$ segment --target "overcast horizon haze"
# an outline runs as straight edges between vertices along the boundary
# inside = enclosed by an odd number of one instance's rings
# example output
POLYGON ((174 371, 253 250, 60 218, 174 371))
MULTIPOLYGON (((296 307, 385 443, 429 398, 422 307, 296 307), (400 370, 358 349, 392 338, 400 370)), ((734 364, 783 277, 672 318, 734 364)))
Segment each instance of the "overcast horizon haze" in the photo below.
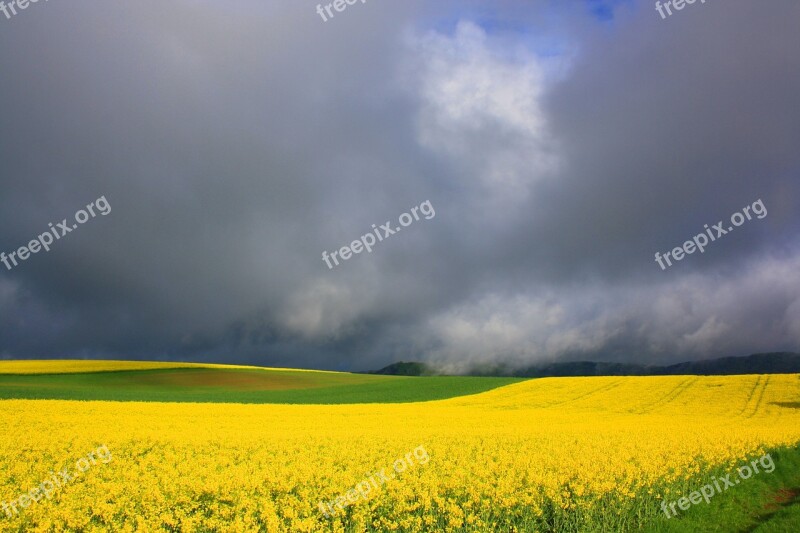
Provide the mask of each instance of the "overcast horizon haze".
POLYGON ((0 264, 0 359, 71 358, 189 361, 355 371, 377 369, 397 361, 424 361, 460 370, 476 363, 530 364, 578 360, 662 364, 763 352, 800 351, 800 4, 796 0, 697 2, 663 20, 650 1, 459 1, 358 2, 324 22, 312 2, 178 0, 168 3, 75 1, 34 3, 10 19, 0 14, 0 252, 10 254, 103 196, 111 207, 10 269, 0 264), (382 225, 428 200, 435 211, 330 269, 323 258, 382 225), (765 211, 664 269, 654 260, 722 221, 727 231, 732 215, 760 201, 765 211))

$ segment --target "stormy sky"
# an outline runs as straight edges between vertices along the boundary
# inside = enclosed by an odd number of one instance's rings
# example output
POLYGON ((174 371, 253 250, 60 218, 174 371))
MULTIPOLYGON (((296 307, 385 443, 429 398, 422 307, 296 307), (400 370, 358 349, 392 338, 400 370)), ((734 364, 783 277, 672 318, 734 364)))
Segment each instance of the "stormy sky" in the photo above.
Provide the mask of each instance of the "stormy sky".
POLYGON ((800 350, 800 32, 800 4, 795 0, 707 0, 662 19, 651 1, 365 0, 323 22, 314 1, 302 0, 49 1, 33 4, 9 18, 0 15, 0 251, 10 254, 102 196, 111 207, 11 269, 0 264, 0 358, 109 358, 206 361, 350 370, 374 369, 397 360, 429 361, 457 368, 476 362, 530 363, 576 359, 660 363, 769 351, 800 350), (333 252, 427 200, 436 212, 330 269, 321 254, 333 252), (663 270, 654 259, 699 234, 760 199, 766 212, 663 270))

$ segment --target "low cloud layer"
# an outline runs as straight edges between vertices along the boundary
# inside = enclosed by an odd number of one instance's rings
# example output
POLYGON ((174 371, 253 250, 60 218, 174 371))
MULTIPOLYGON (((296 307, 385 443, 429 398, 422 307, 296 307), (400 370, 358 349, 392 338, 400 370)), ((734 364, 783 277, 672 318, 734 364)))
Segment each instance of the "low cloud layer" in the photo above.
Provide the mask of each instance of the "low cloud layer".
POLYGON ((323 23, 312 4, 245 1, 227 7, 195 0, 101 4, 78 0, 38 5, 9 21, 0 16, 2 126, 0 130, 0 251, 10 253, 103 194, 113 209, 11 270, 0 265, 0 357, 90 357, 237 362, 350 370, 375 368, 397 360, 424 360, 459 368, 478 362, 530 363, 571 358, 660 363, 773 350, 800 350, 799 211, 800 47, 793 24, 800 16, 800 6, 792 0, 711 2, 662 20, 648 2, 498 2, 489 9, 480 2, 365 2, 323 23), (436 209, 435 218, 414 223, 373 250, 329 270, 321 257, 428 199, 436 209), (769 216, 747 222, 709 247, 661 271, 653 254, 666 252, 761 198, 769 216))

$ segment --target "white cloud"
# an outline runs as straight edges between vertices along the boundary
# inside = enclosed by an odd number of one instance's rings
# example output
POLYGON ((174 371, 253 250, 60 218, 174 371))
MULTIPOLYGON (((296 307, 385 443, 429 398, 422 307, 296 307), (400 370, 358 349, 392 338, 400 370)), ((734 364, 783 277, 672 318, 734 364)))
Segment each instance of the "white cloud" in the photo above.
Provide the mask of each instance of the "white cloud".
POLYGON ((475 179, 480 186, 480 194, 489 193, 491 200, 517 202, 523 200, 538 177, 556 167, 556 158, 541 103, 546 87, 546 77, 541 62, 534 54, 518 52, 510 54, 507 49, 493 43, 491 37, 475 23, 461 21, 452 37, 435 32, 410 37, 409 42, 417 62, 412 70, 418 76, 419 92, 422 102, 418 118, 418 141, 424 147, 444 157, 459 161, 465 171, 464 180, 475 179))
POLYGON ((288 304, 283 315, 283 325, 289 333, 297 335, 307 339, 324 340, 335 339, 346 333, 353 327, 353 323, 364 310, 367 303, 364 298, 368 291, 354 291, 344 284, 336 284, 323 280, 318 280, 313 282, 306 288, 290 296, 288 304))
POLYGON ((766 258, 749 265, 737 274, 724 277, 716 273, 696 275, 657 285, 627 285, 612 291, 607 288, 545 289, 538 293, 515 295, 492 294, 443 312, 428 322, 428 333, 439 348, 430 355, 433 361, 468 363, 502 360, 519 363, 531 363, 584 353, 594 357, 606 354, 616 340, 622 340, 627 348, 639 346, 649 355, 660 356, 663 361, 724 354, 733 355, 774 349, 775 344, 795 345, 800 339, 800 280, 796 275, 800 267, 800 253, 788 258, 766 258))

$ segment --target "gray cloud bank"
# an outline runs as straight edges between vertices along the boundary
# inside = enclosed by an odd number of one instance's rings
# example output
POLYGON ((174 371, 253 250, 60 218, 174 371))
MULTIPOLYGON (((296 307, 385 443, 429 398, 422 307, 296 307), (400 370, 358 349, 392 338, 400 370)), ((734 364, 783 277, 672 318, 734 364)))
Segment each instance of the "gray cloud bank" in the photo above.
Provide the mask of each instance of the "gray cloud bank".
POLYGON ((716 2, 661 20, 649 2, 618 5, 611 20, 597 19, 580 3, 500 1, 489 10, 478 2, 368 2, 322 23, 313 3, 247 1, 224 6, 202 1, 107 3, 47 3, 0 24, 0 161, 0 250, 10 253, 103 194, 114 209, 10 272, 0 265, 0 356, 183 359, 359 370, 410 358, 452 365, 491 361, 532 362, 579 358, 639 362, 663 362, 775 350, 797 350, 800 345, 800 219, 798 213, 800 162, 800 44, 796 30, 800 7, 794 0, 716 2), (375 249, 329 271, 320 256, 429 199, 437 217, 410 226, 375 249), (652 259, 760 198, 769 212, 663 272, 652 259))

